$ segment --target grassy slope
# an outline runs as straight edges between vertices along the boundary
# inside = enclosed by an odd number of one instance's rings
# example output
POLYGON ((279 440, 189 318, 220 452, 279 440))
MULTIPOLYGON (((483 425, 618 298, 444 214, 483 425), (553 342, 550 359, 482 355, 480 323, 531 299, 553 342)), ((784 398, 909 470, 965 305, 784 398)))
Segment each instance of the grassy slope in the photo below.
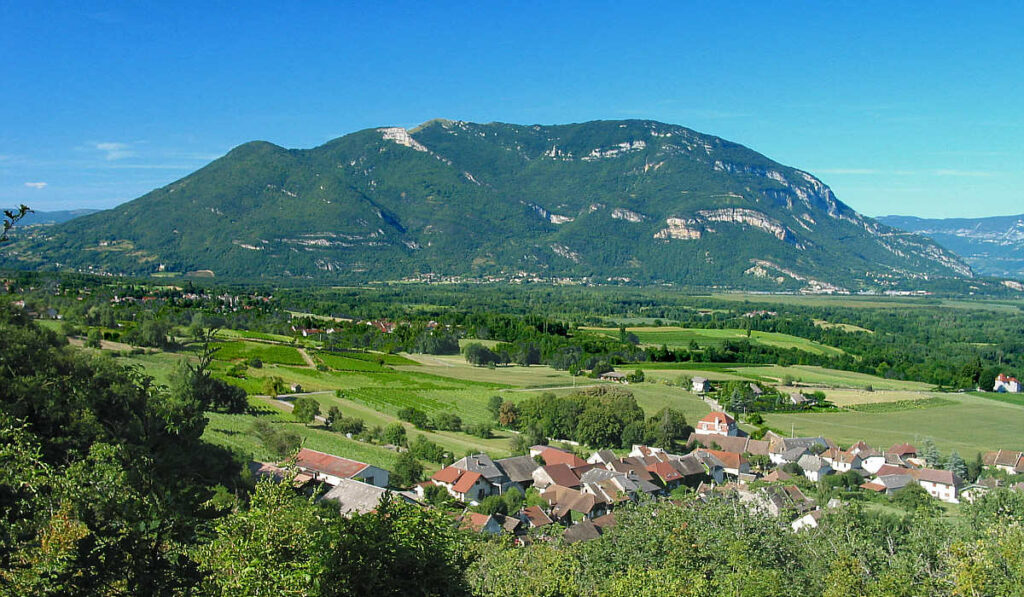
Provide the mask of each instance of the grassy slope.
MULTIPOLYGON (((745 329, 705 329, 664 326, 662 327, 627 327, 625 331, 636 334, 642 345, 677 347, 686 348, 692 340, 703 346, 721 344, 727 340, 738 340, 749 339, 751 343, 757 345, 772 346, 785 349, 794 348, 817 354, 838 355, 844 353, 840 349, 828 346, 809 340, 786 334, 770 332, 752 331, 748 339, 745 329)), ((583 328, 606 334, 617 338, 620 330, 609 328, 583 328)))

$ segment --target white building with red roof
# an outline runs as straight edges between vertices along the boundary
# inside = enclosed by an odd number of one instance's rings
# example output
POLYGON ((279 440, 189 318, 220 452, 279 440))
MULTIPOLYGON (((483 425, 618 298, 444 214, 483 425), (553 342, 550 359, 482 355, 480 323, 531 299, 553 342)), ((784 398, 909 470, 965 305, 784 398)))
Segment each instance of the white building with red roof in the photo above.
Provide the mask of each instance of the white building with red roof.
POLYGON ((450 466, 442 469, 431 477, 431 482, 446 488, 450 495, 463 502, 479 501, 492 493, 492 486, 480 472, 468 471, 450 466))
POLYGON ((316 480, 335 486, 339 484, 342 479, 353 479, 379 487, 388 487, 390 474, 387 470, 364 463, 305 448, 300 450, 296 456, 295 464, 300 471, 310 474, 316 480))
POLYGON ((1011 377, 1004 374, 999 374, 996 379, 993 390, 994 392, 1007 393, 1021 393, 1021 384, 1015 377, 1011 377))
POLYGON ((695 433, 703 435, 737 436, 739 432, 735 419, 723 412, 716 411, 709 414, 700 420, 696 425, 695 433))

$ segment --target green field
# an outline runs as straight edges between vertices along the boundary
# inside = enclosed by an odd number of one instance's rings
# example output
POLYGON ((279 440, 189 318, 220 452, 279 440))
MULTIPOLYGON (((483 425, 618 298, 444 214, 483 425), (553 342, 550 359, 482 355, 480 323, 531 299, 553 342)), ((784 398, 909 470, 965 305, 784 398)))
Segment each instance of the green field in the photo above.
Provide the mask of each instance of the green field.
POLYGON ((304 365, 305 361, 297 349, 289 346, 242 341, 218 342, 215 358, 221 360, 230 360, 258 358, 265 363, 289 365, 304 365))
POLYGON ((952 404, 931 408, 917 408, 883 413, 844 411, 831 413, 769 414, 764 416, 768 425, 788 435, 791 430, 797 435, 824 435, 845 446, 862 439, 873 446, 887 448, 895 443, 907 441, 913 444, 930 436, 945 455, 955 448, 966 458, 973 458, 976 452, 999 449, 1024 450, 1024 438, 1019 431, 1024 425, 1024 406, 999 402, 969 395, 948 394, 942 396, 942 400, 949 400, 952 404))
POLYGON ((741 375, 752 375, 771 383, 780 383, 787 375, 800 384, 828 388, 853 388, 862 389, 869 385, 876 390, 929 391, 934 387, 926 383, 888 379, 869 374, 831 369, 809 365, 798 365, 786 367, 775 365, 761 367, 737 367, 734 372, 741 375))
MULTIPOLYGON (((670 348, 685 348, 695 341, 699 346, 719 345, 728 340, 748 340, 753 344, 775 347, 785 349, 797 349, 816 354, 837 355, 843 354, 842 350, 813 341, 786 334, 753 330, 748 338, 746 329, 716 329, 686 328, 674 326, 648 327, 627 327, 625 332, 635 334, 643 346, 666 346, 670 348)), ((620 330, 614 328, 581 328, 617 338, 620 330)))

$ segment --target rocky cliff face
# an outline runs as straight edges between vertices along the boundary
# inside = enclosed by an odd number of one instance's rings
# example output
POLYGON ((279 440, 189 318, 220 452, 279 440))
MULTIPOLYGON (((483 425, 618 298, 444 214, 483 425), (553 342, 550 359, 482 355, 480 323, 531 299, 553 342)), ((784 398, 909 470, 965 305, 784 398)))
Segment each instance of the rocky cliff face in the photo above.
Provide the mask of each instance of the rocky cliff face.
POLYGON ((24 265, 68 267, 128 273, 208 271, 231 277, 293 277, 370 280, 431 276, 455 276, 497 279, 623 280, 778 290, 888 288, 910 280, 971 276, 968 266, 934 243, 863 217, 837 199, 830 189, 811 174, 782 165, 742 146, 678 126, 650 121, 602 121, 552 127, 436 120, 412 130, 391 127, 363 130, 310 150, 288 150, 263 142, 247 143, 194 174, 125 205, 19 240, 7 258, 24 265))

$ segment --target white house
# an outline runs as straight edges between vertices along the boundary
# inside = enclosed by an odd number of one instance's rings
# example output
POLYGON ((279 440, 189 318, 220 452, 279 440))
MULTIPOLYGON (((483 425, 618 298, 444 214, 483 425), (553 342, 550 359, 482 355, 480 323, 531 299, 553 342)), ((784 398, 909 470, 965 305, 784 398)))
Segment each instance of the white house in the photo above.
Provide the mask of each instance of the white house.
POLYGON ((797 462, 803 471, 806 478, 813 482, 817 482, 823 477, 831 473, 832 469, 828 462, 817 456, 810 454, 804 454, 797 462))
POLYGON ((822 453, 821 457, 828 462, 832 469, 838 473, 844 473, 853 470, 862 469, 862 460, 859 454, 841 451, 837 449, 833 448, 822 453))
POLYGON ((710 388, 709 380, 703 377, 696 376, 692 378, 692 393, 702 394, 707 392, 710 388))
POLYGON ((959 503, 959 492, 964 482, 950 471, 931 469, 913 469, 910 473, 921 487, 934 497, 948 503, 959 503))
POLYGON ((388 487, 390 473, 386 470, 363 463, 321 452, 303 448, 297 454, 295 464, 300 471, 310 474, 316 480, 335 486, 339 484, 342 479, 353 479, 379 487, 388 487))
POLYGON ((999 374, 996 379, 993 391, 995 392, 1008 393, 1021 393, 1021 383, 1016 378, 1008 376, 1004 374, 999 374))
POLYGON ((695 433, 703 435, 737 436, 739 431, 735 420, 727 414, 723 412, 712 412, 700 420, 696 425, 695 433))
POLYGON ((450 466, 440 470, 430 478, 432 483, 446 488, 450 495, 463 502, 479 501, 491 494, 493 487, 481 473, 459 469, 450 466))

